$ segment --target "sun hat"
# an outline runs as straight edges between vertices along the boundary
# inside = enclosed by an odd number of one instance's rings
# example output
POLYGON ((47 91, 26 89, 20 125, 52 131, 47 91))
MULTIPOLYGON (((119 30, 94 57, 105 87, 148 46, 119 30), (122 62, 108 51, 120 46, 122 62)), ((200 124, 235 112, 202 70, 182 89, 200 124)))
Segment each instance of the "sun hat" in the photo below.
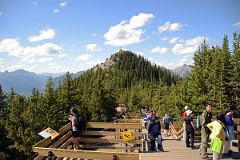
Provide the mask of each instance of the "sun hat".
POLYGON ((186 113, 188 117, 192 112, 191 110, 187 110, 186 113))

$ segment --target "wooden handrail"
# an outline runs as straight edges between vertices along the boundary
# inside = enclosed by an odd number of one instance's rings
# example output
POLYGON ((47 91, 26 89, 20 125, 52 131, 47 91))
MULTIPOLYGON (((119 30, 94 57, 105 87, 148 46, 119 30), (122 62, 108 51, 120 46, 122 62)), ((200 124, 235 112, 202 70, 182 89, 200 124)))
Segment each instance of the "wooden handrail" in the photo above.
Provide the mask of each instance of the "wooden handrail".
POLYGON ((139 160, 140 155, 137 153, 130 153, 112 152, 95 151, 77 150, 62 149, 48 148, 36 147, 32 149, 34 152, 38 152, 39 155, 43 156, 47 156, 49 152, 52 152, 55 157, 64 157, 73 158, 92 159, 96 159, 113 160, 113 157, 116 156, 116 159, 119 160, 139 160))

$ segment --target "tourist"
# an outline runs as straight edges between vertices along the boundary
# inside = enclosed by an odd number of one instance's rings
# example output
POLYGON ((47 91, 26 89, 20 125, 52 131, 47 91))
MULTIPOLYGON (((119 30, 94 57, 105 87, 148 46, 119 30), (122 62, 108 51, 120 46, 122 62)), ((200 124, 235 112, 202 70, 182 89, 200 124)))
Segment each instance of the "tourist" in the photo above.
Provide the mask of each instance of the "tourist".
POLYGON ((184 128, 183 133, 183 140, 186 144, 186 120, 185 122, 186 118, 186 115, 187 117, 186 112, 188 109, 189 111, 189 107, 187 106, 184 107, 184 112, 182 112, 183 124, 183 130, 184 128))
POLYGON ((68 118, 71 122, 72 126, 72 137, 73 147, 78 150, 79 148, 80 150, 79 144, 79 140, 80 134, 82 129, 78 126, 81 126, 79 125, 80 121, 80 117, 76 108, 72 108, 70 109, 71 115, 68 116, 68 118))
POLYGON ((224 130, 225 126, 225 117, 223 113, 218 113, 217 117, 216 118, 217 120, 212 122, 208 124, 207 125, 207 126, 211 131, 212 132, 210 136, 211 140, 211 149, 213 153, 213 160, 219 160, 221 159, 222 149, 223 145, 225 141, 226 135, 224 130), (219 148, 217 149, 212 149, 214 148, 219 148), (212 147, 213 146, 218 146, 216 147, 212 147), (213 140, 216 139, 218 140, 213 140), (220 140, 220 144, 219 142, 220 140), (214 144, 215 143, 217 144, 214 144))
POLYGON ((201 127, 202 125, 201 132, 201 141, 200 152, 202 156, 203 159, 207 159, 209 158, 207 153, 207 149, 209 136, 211 132, 207 126, 207 124, 211 123, 212 119, 212 106, 209 104, 208 103, 205 107, 205 109, 201 115, 200 120, 201 118, 201 127))
POLYGON ((161 132, 161 128, 160 121, 159 117, 155 116, 154 116, 153 120, 149 125, 148 130, 150 142, 150 149, 151 151, 155 151, 156 147, 155 142, 156 138, 158 141, 158 150, 160 151, 164 151, 163 148, 162 143, 161 132))
POLYGON ((225 110, 225 123, 226 121, 225 126, 226 126, 225 129, 226 134, 227 138, 224 145, 223 150, 223 154, 224 156, 228 156, 230 155, 232 151, 230 149, 231 140, 235 139, 234 138, 234 124, 232 116, 233 116, 233 111, 229 108, 225 110))
POLYGON ((148 128, 150 123, 153 121, 153 115, 154 117, 153 110, 152 110, 150 111, 149 112, 147 116, 147 123, 146 128, 148 128))
POLYGON ((187 114, 186 118, 185 122, 186 120, 186 145, 188 149, 190 147, 189 136, 191 139, 191 148, 194 149, 194 130, 195 126, 194 128, 193 118, 191 116, 192 112, 191 110, 187 110, 186 113, 187 114))
POLYGON ((166 113, 165 116, 163 118, 164 130, 164 134, 165 136, 169 136, 169 127, 170 119, 166 113))

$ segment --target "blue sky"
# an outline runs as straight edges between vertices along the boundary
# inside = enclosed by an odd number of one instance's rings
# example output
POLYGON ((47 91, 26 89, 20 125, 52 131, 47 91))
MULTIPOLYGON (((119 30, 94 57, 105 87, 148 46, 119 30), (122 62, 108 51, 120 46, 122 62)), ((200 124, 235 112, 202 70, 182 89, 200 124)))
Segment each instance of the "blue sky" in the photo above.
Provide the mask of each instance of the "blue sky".
POLYGON ((88 69, 104 61, 121 48, 135 52, 142 55, 153 63, 172 69, 183 64, 193 64, 192 58, 195 51, 205 38, 210 45, 221 45, 224 34, 228 35, 231 41, 233 31, 239 33, 240 29, 240 0, 234 0, 157 0, 86 0, 23 0, 19 1, 15 0, 0 0, 0 71, 22 69, 39 73, 49 72, 56 73, 69 71, 74 72, 88 69))

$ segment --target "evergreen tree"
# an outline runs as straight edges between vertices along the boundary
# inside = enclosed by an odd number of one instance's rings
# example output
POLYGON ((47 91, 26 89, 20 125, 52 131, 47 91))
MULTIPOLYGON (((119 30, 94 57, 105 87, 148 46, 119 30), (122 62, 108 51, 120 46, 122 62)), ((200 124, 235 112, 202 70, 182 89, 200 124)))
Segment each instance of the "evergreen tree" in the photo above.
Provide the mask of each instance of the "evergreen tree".
POLYGON ((232 67, 231 74, 231 79, 230 81, 232 94, 233 103, 234 101, 233 105, 234 107, 239 109, 240 107, 240 34, 234 33, 233 36, 233 54, 231 58, 232 67))
POLYGON ((0 118, 6 117, 7 115, 7 95, 3 92, 2 87, 0 84, 0 118))

